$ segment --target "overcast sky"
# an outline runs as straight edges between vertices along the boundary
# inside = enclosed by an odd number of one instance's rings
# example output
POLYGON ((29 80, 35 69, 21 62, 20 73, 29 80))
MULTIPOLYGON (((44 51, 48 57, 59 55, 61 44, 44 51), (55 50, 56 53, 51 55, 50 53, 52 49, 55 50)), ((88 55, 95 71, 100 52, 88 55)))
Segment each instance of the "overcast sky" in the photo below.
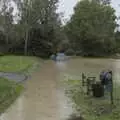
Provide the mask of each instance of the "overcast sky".
MULTIPOLYGON (((69 16, 73 13, 73 9, 76 4, 78 0, 60 0, 59 11, 64 13, 64 17, 65 19, 69 19, 69 16)), ((117 16, 119 15, 120 17, 120 10, 119 3, 120 5, 120 0, 112 0, 112 6, 115 8, 117 16)))

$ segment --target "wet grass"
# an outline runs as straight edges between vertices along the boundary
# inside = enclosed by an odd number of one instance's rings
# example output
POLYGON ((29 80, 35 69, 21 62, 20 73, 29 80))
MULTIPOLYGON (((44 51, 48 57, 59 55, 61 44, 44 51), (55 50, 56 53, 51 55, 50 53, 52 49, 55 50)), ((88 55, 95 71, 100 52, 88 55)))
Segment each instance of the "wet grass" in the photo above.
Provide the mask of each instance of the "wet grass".
POLYGON ((0 71, 7 72, 19 72, 24 71, 28 69, 34 64, 38 62, 37 58, 32 57, 18 56, 1 56, 0 59, 0 71))
MULTIPOLYGON (((73 101, 74 105, 73 107, 76 109, 76 115, 78 114, 86 120, 119 120, 120 118, 120 96, 119 92, 120 90, 120 86, 116 84, 115 83, 114 90, 114 105, 111 105, 110 102, 110 98, 108 93, 105 94, 105 97, 101 98, 95 98, 91 96, 87 96, 86 93, 86 89, 82 87, 82 84, 80 80, 67 80, 64 82, 66 89, 66 95, 73 101)), ((74 119, 75 117, 68 120, 82 120, 78 118, 74 119)))
POLYGON ((2 78, 0 78, 0 114, 4 112, 17 98, 19 96, 23 89, 22 85, 18 84, 15 82, 10 81, 2 78))
MULTIPOLYGON (((34 57, 17 56, 1 56, 0 59, 0 71, 5 72, 14 72, 17 73, 15 72, 27 73, 25 74, 29 73, 29 74, 35 71, 35 70, 43 61, 34 57)), ((2 113, 15 101, 22 91, 23 90, 23 86, 17 83, 10 80, 10 81, 6 79, 2 78, 0 78, 0 114, 2 113)))

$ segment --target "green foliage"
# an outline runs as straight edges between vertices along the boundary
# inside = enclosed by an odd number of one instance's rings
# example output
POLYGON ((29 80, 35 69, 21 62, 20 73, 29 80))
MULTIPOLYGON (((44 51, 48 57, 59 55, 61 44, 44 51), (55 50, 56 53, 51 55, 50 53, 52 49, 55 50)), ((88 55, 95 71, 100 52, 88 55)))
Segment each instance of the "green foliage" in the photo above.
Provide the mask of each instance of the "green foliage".
POLYGON ((118 30, 115 34, 116 46, 116 52, 119 53, 120 53, 120 32, 118 30))
POLYGON ((13 27, 12 29, 13 25, 12 27, 13 21, 13 7, 10 6, 10 2, 12 1, 8 0, 3 0, 5 1, 0 1, 1 6, 0 13, 0 20, 1 18, 0 22, 0 26, 1 30, 0 31, 4 32, 5 38, 5 40, 3 41, 5 41, 7 45, 11 43, 11 39, 12 33, 13 29, 12 31, 13 27))
POLYGON ((60 26, 61 22, 60 24, 59 14, 56 13, 57 6, 58 0, 30 0, 32 1, 27 0, 23 0, 23 2, 20 0, 15 0, 19 9, 20 18, 19 25, 23 28, 22 32, 23 34, 23 38, 25 42, 24 45, 25 54, 28 54, 29 48, 31 49, 32 47, 32 51, 35 55, 39 56, 43 56, 41 57, 45 56, 41 54, 45 54, 47 56, 49 55, 48 52, 51 52, 53 48, 54 48, 59 44, 61 31, 59 30, 61 29, 60 26))
POLYGON ((75 51, 72 49, 68 49, 65 54, 69 56, 71 56, 75 55, 75 51))
POLYGON ((76 56, 81 56, 82 55, 82 51, 78 50, 77 52, 76 50, 76 56))
POLYGON ((103 4, 107 5, 111 3, 111 0, 93 0, 101 4, 103 4))
POLYGON ((74 10, 74 14, 72 15, 71 19, 67 24, 65 27, 65 30, 69 38, 73 48, 77 50, 81 50, 83 55, 88 56, 96 56, 107 55, 112 54, 115 46, 114 33, 116 26, 116 21, 115 11, 110 5, 100 4, 99 2, 86 0, 81 0, 83 1, 78 2, 74 10))
POLYGON ((64 36, 62 32, 61 21, 59 17, 59 15, 56 11, 58 6, 58 0, 10 0, 6 0, 2 1, 2 0, 0 2, 1 6, 0 13, 0 33, 1 31, 0 38, 0 43, 4 43, 4 45, 7 49, 6 48, 5 52, 12 53, 30 55, 42 56, 48 57, 51 52, 56 50, 60 43, 62 43, 64 36), (17 13, 13 15, 13 9, 11 5, 11 1, 15 3, 17 8, 17 13))
POLYGON ((59 0, 0 0, 1 9, 0 10, 0 52, 7 53, 11 53, 23 55, 23 54, 28 55, 33 55, 48 58, 51 54, 59 49, 65 49, 63 44, 66 43, 69 45, 69 48, 77 51, 76 55, 93 56, 103 56, 114 54, 115 52, 119 52, 119 48, 116 42, 114 33, 116 25, 116 21, 115 11, 110 5, 111 0, 83 0, 79 2, 74 9, 74 13, 71 18, 69 22, 62 28, 60 14, 57 13, 58 6, 59 0), (13 15, 13 10, 14 6, 11 6, 11 1, 15 3, 17 8, 17 13, 13 15), (4 45, 6 47, 1 47, 4 45), (69 43, 68 41, 69 38, 69 43))
POLYGON ((38 62, 36 58, 30 57, 16 56, 2 56, 4 57, 0 57, 0 71, 7 72, 20 72, 24 70, 28 70, 31 66, 34 66, 32 65, 38 62))
POLYGON ((0 81, 0 96, 1 94, 0 101, 0 113, 3 113, 5 109, 6 110, 11 104, 12 103, 13 103, 18 96, 19 96, 23 89, 23 87, 21 85, 17 84, 14 82, 9 81, 5 79, 1 78, 0 81))

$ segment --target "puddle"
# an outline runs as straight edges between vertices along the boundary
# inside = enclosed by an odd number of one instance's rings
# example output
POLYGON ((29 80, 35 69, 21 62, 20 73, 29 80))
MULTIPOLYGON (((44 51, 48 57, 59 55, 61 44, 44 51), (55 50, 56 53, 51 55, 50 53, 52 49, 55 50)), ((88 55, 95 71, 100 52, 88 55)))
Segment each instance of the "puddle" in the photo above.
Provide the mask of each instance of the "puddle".
POLYGON ((21 82, 27 79, 29 77, 23 74, 14 73, 10 73, 0 72, 0 77, 10 80, 17 82, 21 82))

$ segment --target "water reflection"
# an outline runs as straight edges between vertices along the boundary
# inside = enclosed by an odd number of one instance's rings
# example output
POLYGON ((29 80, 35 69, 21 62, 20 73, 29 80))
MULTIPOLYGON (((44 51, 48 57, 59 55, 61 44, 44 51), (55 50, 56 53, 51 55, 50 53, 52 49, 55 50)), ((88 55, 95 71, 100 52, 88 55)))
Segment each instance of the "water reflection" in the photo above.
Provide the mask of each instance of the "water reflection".
POLYGON ((55 63, 57 68, 60 72, 65 71, 67 66, 67 62, 63 61, 56 61, 56 63, 55 63))

